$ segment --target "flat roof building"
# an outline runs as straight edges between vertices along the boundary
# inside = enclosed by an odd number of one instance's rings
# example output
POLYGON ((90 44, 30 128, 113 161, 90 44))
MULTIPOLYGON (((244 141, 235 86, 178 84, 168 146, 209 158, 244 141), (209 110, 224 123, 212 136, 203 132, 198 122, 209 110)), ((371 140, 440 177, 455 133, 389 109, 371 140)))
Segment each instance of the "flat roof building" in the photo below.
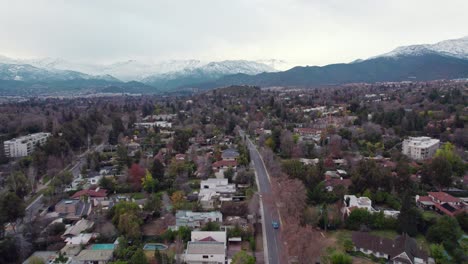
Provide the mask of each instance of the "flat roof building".
POLYGON ((439 148, 440 140, 427 137, 408 137, 410 138, 403 140, 402 153, 413 159, 418 160, 422 160, 430 158, 434 155, 437 149, 439 148))
POLYGON ((11 158, 20 157, 24 157, 32 154, 34 150, 37 145, 42 145, 46 143, 48 137, 52 135, 49 133, 41 132, 37 133, 28 135, 4 141, 4 148, 5 156, 11 158))

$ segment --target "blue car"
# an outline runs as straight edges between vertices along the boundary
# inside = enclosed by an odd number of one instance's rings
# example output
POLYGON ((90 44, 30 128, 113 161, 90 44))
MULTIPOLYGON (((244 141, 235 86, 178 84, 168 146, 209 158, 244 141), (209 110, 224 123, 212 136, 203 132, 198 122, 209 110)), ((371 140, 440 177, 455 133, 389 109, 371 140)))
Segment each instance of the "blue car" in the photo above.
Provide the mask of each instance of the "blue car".
POLYGON ((276 221, 272 221, 272 225, 274 229, 279 229, 279 223, 276 221))

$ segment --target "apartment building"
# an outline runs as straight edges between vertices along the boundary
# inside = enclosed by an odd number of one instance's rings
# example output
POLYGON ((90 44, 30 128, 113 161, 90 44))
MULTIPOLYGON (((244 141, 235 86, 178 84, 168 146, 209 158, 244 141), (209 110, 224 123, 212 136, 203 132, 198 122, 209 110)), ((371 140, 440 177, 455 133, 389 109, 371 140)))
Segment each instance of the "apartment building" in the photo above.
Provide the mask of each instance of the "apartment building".
POLYGON ((439 148, 440 140, 427 137, 408 137, 410 138, 403 140, 402 153, 413 159, 418 160, 422 160, 430 158, 434 155, 437 149, 439 148))
POLYGON ((4 144, 4 148, 5 156, 12 158, 18 157, 22 157, 27 156, 32 154, 36 146, 44 144, 51 135, 50 133, 40 132, 41 133, 36 133, 5 141, 4 144))

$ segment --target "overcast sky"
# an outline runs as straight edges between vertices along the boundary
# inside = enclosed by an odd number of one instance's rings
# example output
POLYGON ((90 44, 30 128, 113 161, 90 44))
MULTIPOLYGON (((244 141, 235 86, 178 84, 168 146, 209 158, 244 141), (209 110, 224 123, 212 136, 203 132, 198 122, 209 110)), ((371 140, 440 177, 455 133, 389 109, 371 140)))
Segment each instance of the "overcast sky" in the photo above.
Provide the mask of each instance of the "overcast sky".
POLYGON ((423 43, 432 43, 442 40, 462 37, 468 35, 468 0, 462 0, 290 0, 127 0, 29 0, 0 0, 0 54, 11 57, 22 58, 56 57, 83 62, 108 63, 130 59, 150 59, 156 61, 172 59, 193 59, 210 60, 242 59, 253 60, 276 58, 300 65, 321 65, 338 62, 346 62, 387 52, 398 46, 423 43))

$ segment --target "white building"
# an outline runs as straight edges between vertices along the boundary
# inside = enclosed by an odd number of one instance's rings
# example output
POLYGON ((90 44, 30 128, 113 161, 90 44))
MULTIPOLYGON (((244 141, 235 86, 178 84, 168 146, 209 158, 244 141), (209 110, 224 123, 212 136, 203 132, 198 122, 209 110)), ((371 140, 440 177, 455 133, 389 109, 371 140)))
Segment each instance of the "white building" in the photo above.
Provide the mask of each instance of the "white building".
POLYGON ((232 197, 236 192, 236 188, 234 184, 229 184, 227 179, 219 179, 209 178, 211 179, 204 180, 200 182, 200 191, 198 195, 199 196, 199 200, 201 204, 204 209, 209 209, 214 208, 214 204, 216 200, 223 201, 232 201, 232 197))
POLYGON ((403 141, 402 153, 413 159, 418 160, 422 160, 430 158, 434 155, 437 149, 439 148, 440 140, 427 137, 410 137, 403 141))
POLYGON ((13 158, 16 157, 22 157, 27 156, 32 154, 37 144, 38 145, 43 145, 51 135, 50 133, 40 132, 41 133, 36 133, 5 141, 4 146, 5 156, 13 158))
POLYGON ((138 128, 152 128, 156 127, 163 128, 170 128, 172 127, 172 123, 171 122, 163 121, 156 121, 154 122, 145 122, 135 123, 135 126, 138 128))
POLYGON ((184 255, 184 263, 191 264, 226 264, 226 251, 223 243, 217 242, 209 242, 211 241, 203 242, 193 242, 189 241, 187 245, 187 248, 184 255))
POLYGON ((375 211, 372 207, 372 200, 367 197, 357 197, 354 195, 346 195, 345 194, 344 199, 345 212, 349 214, 350 213, 352 209, 350 208, 356 208, 365 209, 369 211, 369 212, 373 212, 375 211))
POLYGON ((218 211, 206 212, 197 212, 181 210, 176 211, 176 225, 171 228, 177 230, 179 227, 184 226, 191 228, 199 228, 203 225, 209 222, 215 222, 222 223, 223 219, 222 213, 218 211))
POLYGON ((342 212, 346 215, 350 215, 353 209, 359 208, 360 209, 365 209, 370 212, 373 213, 378 213, 383 212, 384 216, 387 217, 397 218, 400 212, 401 211, 393 210, 377 210, 372 207, 372 201, 370 198, 366 197, 357 197, 354 195, 345 195, 344 198, 344 207, 342 208, 342 212))
POLYGON ((226 255, 226 241, 227 235, 225 231, 192 231, 191 236, 191 241, 187 243, 187 248, 184 255, 184 259, 185 263, 190 264, 224 264, 227 262, 226 255))

